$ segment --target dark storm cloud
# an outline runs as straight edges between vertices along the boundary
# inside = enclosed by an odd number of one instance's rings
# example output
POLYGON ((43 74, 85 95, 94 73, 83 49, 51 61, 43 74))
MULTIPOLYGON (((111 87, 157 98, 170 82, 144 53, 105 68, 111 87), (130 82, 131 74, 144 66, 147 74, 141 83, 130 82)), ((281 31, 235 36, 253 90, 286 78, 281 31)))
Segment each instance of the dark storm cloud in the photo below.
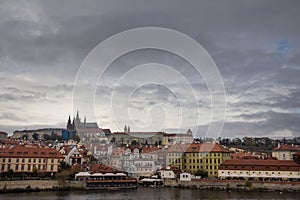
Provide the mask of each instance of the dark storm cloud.
POLYGON ((226 123, 224 128, 224 132, 228 134, 245 135, 245 136, 250 135, 255 135, 268 136, 272 137, 273 133, 278 131, 282 131, 289 130, 293 136, 299 136, 299 127, 300 113, 282 113, 271 111, 266 112, 259 112, 254 114, 244 115, 240 116, 247 120, 252 119, 259 119, 254 122, 240 122, 226 123))

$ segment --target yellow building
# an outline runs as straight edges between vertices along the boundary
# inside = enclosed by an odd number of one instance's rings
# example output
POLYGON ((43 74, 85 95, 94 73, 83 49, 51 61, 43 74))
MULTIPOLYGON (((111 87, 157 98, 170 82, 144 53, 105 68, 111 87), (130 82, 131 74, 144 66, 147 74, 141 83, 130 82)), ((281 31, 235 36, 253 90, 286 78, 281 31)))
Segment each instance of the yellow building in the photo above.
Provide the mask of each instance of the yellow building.
POLYGON ((175 145, 171 145, 167 150, 166 166, 173 166, 178 168, 182 170, 183 168, 183 156, 185 151, 188 147, 190 145, 181 144, 177 144, 175 145))
POLYGON ((37 170, 37 172, 53 173, 57 172, 60 161, 64 159, 64 158, 56 149, 52 148, 28 147, 23 146, 19 145, 15 145, 4 149, 0 149, 0 173, 7 172, 10 168, 16 173, 33 173, 33 171, 37 170))
MULTIPOLYGON (((179 167, 182 170, 190 173, 194 173, 200 170, 207 172, 209 177, 218 177, 218 169, 221 163, 226 160, 230 159, 230 151, 223 148, 220 144, 216 143, 194 143, 185 148, 183 152, 178 152, 170 150, 167 155, 167 165, 179 167)), ((170 148, 172 149, 172 145, 170 148)))

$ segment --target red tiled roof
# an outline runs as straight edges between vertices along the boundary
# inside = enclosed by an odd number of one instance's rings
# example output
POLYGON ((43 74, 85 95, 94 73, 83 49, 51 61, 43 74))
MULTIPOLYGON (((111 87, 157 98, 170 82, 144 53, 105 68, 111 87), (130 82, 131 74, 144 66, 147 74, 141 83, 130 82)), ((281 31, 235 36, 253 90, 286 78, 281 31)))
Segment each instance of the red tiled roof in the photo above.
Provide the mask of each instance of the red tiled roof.
POLYGON ((186 152, 190 145, 188 144, 173 144, 175 145, 170 145, 167 150, 168 152, 169 153, 174 152, 178 153, 182 153, 186 152))
POLYGON ((178 137, 183 136, 191 136, 192 138, 192 134, 186 133, 164 133, 164 136, 169 137, 173 137, 180 136, 178 137))
POLYGON ((17 139, 3 139, 5 140, 0 140, 0 143, 5 144, 12 144, 13 145, 18 144, 21 142, 17 139))
POLYGON ((135 135, 149 135, 147 134, 151 135, 160 134, 165 134, 162 132, 128 132, 130 133, 124 132, 114 132, 111 134, 116 134, 114 135, 119 134, 121 135, 122 133, 123 135, 125 134, 132 135, 130 134, 135 135))
POLYGON ((8 135, 8 133, 4 132, 3 133, 1 130, 0 135, 8 135))
POLYGON ((197 152, 210 152, 223 153, 227 152, 229 153, 230 151, 223 148, 220 144, 216 143, 193 143, 187 148, 186 152, 190 153, 197 152))
POLYGON ((297 145, 293 145, 281 144, 280 147, 274 148, 273 151, 300 151, 300 146, 297 145))
POLYGON ((126 148, 127 147, 114 147, 112 150, 112 151, 111 155, 114 156, 119 156, 123 154, 126 148))
POLYGON ((278 160, 266 159, 268 160, 260 159, 234 159, 230 160, 227 160, 222 163, 219 168, 221 170, 248 170, 275 171, 300 171, 300 165, 296 163, 293 161, 287 160, 289 161, 283 160, 278 160))
POLYGON ((152 153, 153 152, 154 153, 160 149, 161 148, 159 148, 156 146, 148 146, 150 147, 143 146, 141 152, 142 153, 152 153))
POLYGON ((90 171, 93 173, 118 173, 123 171, 118 170, 106 165, 100 164, 91 164, 90 167, 90 171))
POLYGON ((234 159, 254 159, 259 157, 256 155, 254 155, 250 153, 233 153, 232 155, 231 153, 231 158, 234 159))
POLYGON ((109 129, 102 129, 102 130, 105 134, 109 134, 110 135, 111 134, 111 130, 109 129))
POLYGON ((47 148, 31 147, 27 147, 19 145, 14 145, 16 146, 10 146, 12 147, 3 150, 2 148, 0 151, 0 157, 4 157, 29 158, 64 158, 56 149, 52 148, 47 148))

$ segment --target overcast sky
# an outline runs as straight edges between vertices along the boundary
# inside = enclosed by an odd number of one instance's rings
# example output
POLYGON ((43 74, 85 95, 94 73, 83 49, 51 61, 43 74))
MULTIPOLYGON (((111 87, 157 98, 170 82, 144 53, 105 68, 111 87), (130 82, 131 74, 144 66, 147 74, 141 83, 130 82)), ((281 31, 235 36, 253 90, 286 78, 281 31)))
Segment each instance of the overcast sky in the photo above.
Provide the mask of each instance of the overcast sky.
MULTIPOLYGON (((199 136, 204 136, 208 127, 212 122, 210 116, 212 107, 210 93, 204 80, 187 61, 174 54, 155 49, 143 49, 131 52, 116 59, 102 76, 96 88, 93 109, 87 108, 84 103, 74 104, 73 88, 82 62, 97 45, 112 35, 131 29, 141 27, 162 27, 178 31, 191 37, 204 47, 215 63, 223 79, 226 95, 226 116, 223 131, 218 136, 225 137, 266 136, 271 137, 291 137, 300 136, 300 1, 287 0, 283 1, 269 0, 187 1, 166 0, 162 1, 125 1, 78 1, 74 0, 58 1, 48 0, 30 1, 18 1, 8 0, 0 2, 0 129, 9 133, 17 129, 30 129, 40 127, 65 127, 68 116, 73 116, 78 109, 82 118, 86 115, 88 121, 97 121, 100 126, 110 128, 114 131, 120 131, 126 123, 130 125, 132 131, 143 130, 147 131, 160 130, 174 131, 192 129, 199 136), (193 93, 196 89, 201 94, 198 99, 193 99, 193 93), (142 83, 141 80, 150 80, 149 77, 156 77, 155 81, 142 83), (156 84, 161 80, 166 84, 156 84), (127 73, 134 69, 134 74, 127 73), (191 84, 185 85, 186 80, 191 84)), ((81 102, 90 102, 84 99, 85 92, 93 88, 88 81, 90 74, 84 74, 87 82, 81 83, 81 102)), ((95 74, 99 68, 94 67, 95 74)))

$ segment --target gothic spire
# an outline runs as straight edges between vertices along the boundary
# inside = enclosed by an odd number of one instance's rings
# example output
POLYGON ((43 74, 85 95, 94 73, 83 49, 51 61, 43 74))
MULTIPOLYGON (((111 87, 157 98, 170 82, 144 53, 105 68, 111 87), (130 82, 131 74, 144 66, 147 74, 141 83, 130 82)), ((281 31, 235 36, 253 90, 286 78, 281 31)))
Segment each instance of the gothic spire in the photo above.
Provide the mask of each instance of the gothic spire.
POLYGON ((69 116, 67 124, 67 128, 69 128, 71 124, 71 119, 69 114, 69 116))

